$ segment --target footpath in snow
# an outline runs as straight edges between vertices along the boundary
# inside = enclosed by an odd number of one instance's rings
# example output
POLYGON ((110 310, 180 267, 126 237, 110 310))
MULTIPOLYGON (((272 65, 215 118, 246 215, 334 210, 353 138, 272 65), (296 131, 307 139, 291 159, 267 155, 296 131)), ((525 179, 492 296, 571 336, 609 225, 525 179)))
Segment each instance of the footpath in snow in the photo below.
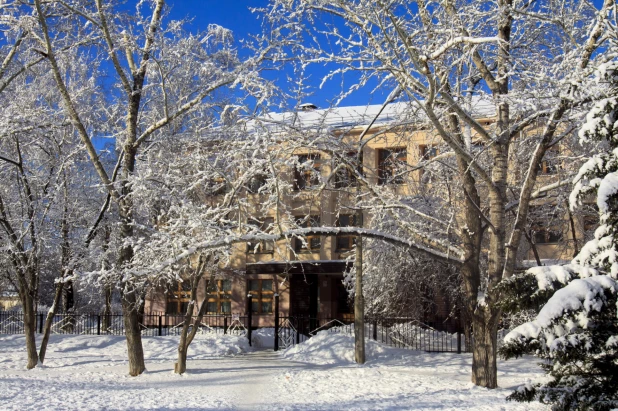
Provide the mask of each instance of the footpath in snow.
POLYGON ((525 410, 548 409, 538 403, 526 404, 505 402, 505 398, 514 387, 530 379, 543 378, 535 359, 530 358, 499 363, 499 390, 489 390, 476 387, 469 383, 471 358, 469 354, 431 354, 382 346, 372 341, 367 344, 368 363, 361 367, 353 363, 353 340, 351 336, 323 332, 304 343, 280 353, 262 349, 253 350, 244 338, 225 335, 198 335, 189 350, 188 372, 181 377, 172 373, 178 337, 144 337, 144 345, 148 371, 139 377, 128 377, 125 338, 114 336, 52 336, 45 365, 29 371, 25 369, 24 336, 0 336, 0 410, 287 410, 525 410))

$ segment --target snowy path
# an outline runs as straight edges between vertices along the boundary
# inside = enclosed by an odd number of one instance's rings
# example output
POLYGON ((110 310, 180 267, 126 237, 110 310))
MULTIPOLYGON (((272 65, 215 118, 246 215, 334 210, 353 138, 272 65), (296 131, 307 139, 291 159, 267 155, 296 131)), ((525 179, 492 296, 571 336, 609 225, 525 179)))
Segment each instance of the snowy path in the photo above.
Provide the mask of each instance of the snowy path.
MULTIPOLYGON (((501 364, 500 385, 509 389, 487 390, 472 386, 469 382, 470 356, 453 354, 425 354, 411 351, 384 349, 391 356, 361 367, 342 361, 332 364, 311 364, 285 359, 269 350, 231 356, 224 355, 247 349, 237 339, 224 339, 196 341, 188 363, 188 373, 180 377, 172 373, 176 340, 163 337, 144 339, 148 371, 136 379, 128 376, 123 338, 116 337, 54 337, 46 365, 30 371, 24 369, 23 336, 0 336, 0 410, 215 410, 421 410, 434 409, 457 410, 511 410, 546 409, 537 404, 506 403, 504 399, 511 389, 528 378, 538 376, 538 371, 530 361, 509 362, 507 367, 501 364)), ((329 346, 331 353, 337 353, 335 347, 329 346)))

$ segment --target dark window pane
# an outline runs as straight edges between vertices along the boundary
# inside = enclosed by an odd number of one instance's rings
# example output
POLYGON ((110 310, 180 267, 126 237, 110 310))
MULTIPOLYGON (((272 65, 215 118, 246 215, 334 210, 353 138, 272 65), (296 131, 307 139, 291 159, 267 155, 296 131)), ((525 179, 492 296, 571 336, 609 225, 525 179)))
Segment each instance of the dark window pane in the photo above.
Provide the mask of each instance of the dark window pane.
POLYGON ((585 217, 584 218, 584 231, 588 231, 591 230, 597 226, 599 220, 598 217, 594 216, 587 216, 585 217))
POLYGON ((188 306, 188 302, 181 302, 180 305, 180 313, 186 313, 188 306))
POLYGON ((272 302, 268 301, 263 301, 261 306, 262 308, 262 313, 272 313, 272 302))
POLYGON ((249 283, 249 290, 252 291, 259 291, 259 281, 257 280, 250 280, 249 283))
POLYGON ((261 187, 262 188, 266 183, 266 176, 264 175, 257 175, 252 177, 248 183, 248 184, 247 188, 250 193, 257 193, 261 187))
POLYGON ((321 244, 320 239, 319 237, 312 237, 308 240, 310 240, 310 248, 313 250, 317 250, 319 249, 321 244))
POLYGON ((215 302, 208 302, 207 305, 207 312, 210 313, 217 313, 217 303, 215 302))
POLYGON ((259 301, 255 300, 257 299, 252 299, 251 305, 253 314, 254 313, 259 313, 259 301))
POLYGON ((403 183, 403 176, 400 175, 402 166, 407 162, 407 152, 406 148, 402 147, 403 148, 383 149, 378 151, 378 170, 379 184, 399 184, 403 183))
POLYGON ((273 287, 272 286, 272 280, 262 280, 262 291, 272 291, 273 287))
POLYGON ((231 302, 229 301, 225 301, 221 302, 221 313, 231 313, 231 302))
POLYGON ((221 285, 222 291, 231 291, 232 287, 232 281, 230 280, 222 280, 222 287, 221 285))
POLYGON ((191 282, 188 280, 186 280, 181 283, 180 284, 182 288, 183 291, 191 291, 191 282))
POLYGON ((350 245, 351 241, 349 236, 338 236, 336 240, 337 240, 336 247, 340 250, 346 250, 351 248, 350 245))
POLYGON ((271 241, 263 241, 261 244, 261 248, 262 252, 266 253, 273 252, 274 250, 274 243, 271 241))
POLYGON ((166 309, 166 313, 169 314, 177 314, 178 312, 178 303, 175 301, 168 301, 167 304, 166 309))
POLYGON ((425 146, 421 146, 421 154, 422 160, 428 160, 433 158, 437 156, 438 152, 437 147, 433 146, 429 146, 423 145, 425 146))

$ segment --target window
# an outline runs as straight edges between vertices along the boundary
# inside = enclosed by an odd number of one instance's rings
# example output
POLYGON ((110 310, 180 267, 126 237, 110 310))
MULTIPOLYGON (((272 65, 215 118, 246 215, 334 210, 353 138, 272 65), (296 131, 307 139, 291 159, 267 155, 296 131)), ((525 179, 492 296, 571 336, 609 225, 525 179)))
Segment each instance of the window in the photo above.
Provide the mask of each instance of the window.
POLYGON ((419 149, 420 161, 426 161, 435 158, 438 154, 438 150, 436 146, 430 145, 419 145, 419 149))
POLYGON ((216 289, 209 291, 208 282, 206 282, 206 291, 208 296, 206 313, 211 314, 231 314, 232 280, 227 279, 225 280, 216 280, 216 289))
POLYGON ((320 178, 319 180, 321 162, 319 154, 307 154, 297 156, 299 165, 298 164, 295 170, 295 181, 294 186, 295 190, 303 190, 318 186, 320 183, 320 178))
MULTIPOLYGON (((252 241, 247 243, 247 253, 267 254, 274 252, 274 242, 272 241, 260 240, 262 241, 252 241)), ((274 217, 266 217, 261 221, 252 218, 248 219, 247 223, 257 228, 262 232, 267 232, 271 229, 274 224, 274 217)))
POLYGON ((337 312, 340 314, 353 314, 353 306, 350 300, 350 296, 344 285, 342 281, 334 280, 337 296, 337 312))
POLYGON ((399 148, 385 149, 378 150, 378 183, 382 185, 387 184, 403 184, 404 180, 402 173, 402 169, 407 163, 407 150, 404 146, 399 148))
POLYGON ((560 167, 559 151, 555 148, 550 148, 552 149, 547 150, 544 155, 543 160, 538 166, 538 172, 541 174, 555 174, 559 171, 560 167))
POLYGON ((549 244, 556 243, 560 242, 563 238, 563 233, 558 220, 554 218, 550 222, 542 221, 537 221, 532 224, 531 231, 532 236, 536 244, 549 244))
POLYGON ((166 314, 185 314, 191 297, 191 284, 189 280, 180 282, 174 281, 167 294, 166 309, 166 314))
POLYGON ((258 280, 248 280, 248 289, 251 296, 251 307, 252 313, 259 314, 271 314, 273 311, 273 280, 256 279, 258 280))
POLYGON ((584 231, 590 231, 595 229, 598 225, 599 221, 599 217, 595 215, 588 215, 583 217, 583 225, 584 231))
POLYGON ((205 185, 205 189, 206 195, 212 196, 223 195, 229 191, 229 187, 225 179, 221 178, 212 179, 207 181, 205 185))
MULTIPOLYGON (((310 235, 305 236, 306 242, 299 238, 295 238, 294 251, 299 252, 319 252, 321 244, 321 237, 318 235, 310 235)), ((299 228, 320 227, 320 218, 316 214, 311 216, 306 216, 296 217, 297 224, 299 228)))
MULTIPOLYGON (((334 188, 341 188, 354 187, 358 184, 355 173, 348 168, 343 166, 335 171, 334 182, 334 188)), ((355 152, 349 152, 345 154, 345 162, 349 165, 355 165, 356 161, 357 153, 355 152)), ((333 165, 333 169, 336 169, 338 165, 342 163, 342 159, 336 158, 333 165)), ((362 158, 361 161, 362 164, 362 158)))
MULTIPOLYGON (((356 235, 350 234, 340 234, 336 236, 336 251, 348 251, 352 249, 355 244, 356 240, 356 235)), ((337 222, 337 227, 354 227, 358 226, 355 215, 339 215, 337 222)))
POLYGON ((260 174, 253 175, 247 184, 247 191, 251 194, 257 194, 262 187, 266 184, 267 180, 266 174, 260 174))

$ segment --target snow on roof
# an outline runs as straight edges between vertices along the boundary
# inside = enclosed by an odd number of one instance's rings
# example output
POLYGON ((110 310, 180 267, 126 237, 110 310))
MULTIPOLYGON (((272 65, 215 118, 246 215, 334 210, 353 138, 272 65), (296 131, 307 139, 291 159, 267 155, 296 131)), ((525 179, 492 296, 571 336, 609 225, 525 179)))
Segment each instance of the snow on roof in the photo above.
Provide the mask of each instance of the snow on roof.
MULTIPOLYGON (((323 109, 314 109, 315 105, 308 103, 300 105, 298 111, 281 113, 269 112, 261 117, 263 127, 274 129, 285 126, 289 127, 326 129, 351 128, 365 126, 373 121, 376 126, 391 124, 405 120, 425 118, 421 108, 417 103, 403 102, 398 102, 387 105, 380 113, 383 104, 334 107, 323 109)), ((465 104, 475 118, 486 118, 495 116, 495 106, 490 99, 483 97, 474 97, 470 103, 465 104)), ((247 123, 248 128, 252 129, 255 125, 253 120, 247 123)))

